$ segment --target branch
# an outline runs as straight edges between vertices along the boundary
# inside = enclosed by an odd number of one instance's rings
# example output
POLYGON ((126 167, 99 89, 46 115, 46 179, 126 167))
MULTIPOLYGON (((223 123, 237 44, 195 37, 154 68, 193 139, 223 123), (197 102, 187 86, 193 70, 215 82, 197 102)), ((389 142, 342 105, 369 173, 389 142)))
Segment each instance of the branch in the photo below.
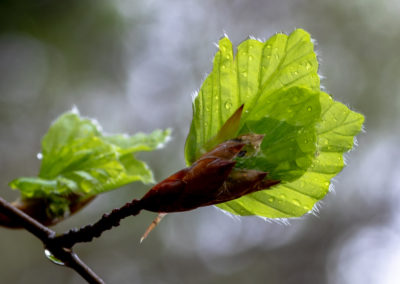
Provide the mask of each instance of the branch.
POLYGON ((134 216, 138 215, 143 208, 139 200, 136 199, 131 202, 126 204, 120 208, 112 210, 109 214, 104 214, 100 220, 93 224, 85 226, 78 230, 77 229, 73 229, 62 235, 56 237, 52 240, 56 245, 61 246, 66 248, 70 248, 77 243, 82 242, 88 242, 92 241, 96 237, 100 237, 103 232, 109 230, 113 227, 119 226, 120 221, 125 218, 129 216, 134 216))
POLYGON ((67 249, 54 243, 53 241, 55 237, 56 233, 52 230, 38 222, 22 211, 12 205, 2 198, 0 196, 0 214, 2 214, 11 220, 16 222, 27 230, 41 240, 47 250, 56 258, 60 260, 62 264, 74 270, 90 283, 96 283, 101 284, 106 283, 98 276, 82 261, 79 258, 71 249, 67 249))
POLYGON ((47 227, 43 225, 22 211, 17 208, 13 206, 1 197, 0 198, 0 213, 5 215, 8 219, 12 220, 16 223, 23 227, 38 238, 44 243, 55 236, 55 232, 51 230, 47 227))

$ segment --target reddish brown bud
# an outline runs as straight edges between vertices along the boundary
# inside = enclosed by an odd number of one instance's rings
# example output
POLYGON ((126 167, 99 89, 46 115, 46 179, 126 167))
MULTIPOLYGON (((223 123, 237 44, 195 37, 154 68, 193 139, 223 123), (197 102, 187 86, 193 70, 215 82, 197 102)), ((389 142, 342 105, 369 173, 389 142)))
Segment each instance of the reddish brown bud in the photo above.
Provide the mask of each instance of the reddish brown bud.
POLYGON ((153 187, 140 201, 142 208, 154 212, 175 212, 191 210, 198 207, 212 205, 232 200, 249 193, 268 188, 280 182, 278 181, 264 180, 268 173, 260 171, 241 169, 232 170, 236 162, 232 160, 247 148, 245 153, 247 156, 247 151, 257 152, 264 136, 256 134, 246 134, 220 144, 210 151, 202 155, 193 165, 178 172, 153 187))
POLYGON ((155 212, 175 212, 191 210, 201 206, 205 203, 210 202, 214 195, 213 195, 224 183, 236 162, 229 160, 225 160, 218 158, 203 158, 195 163, 190 167, 182 170, 153 187, 140 201, 144 209, 155 212))

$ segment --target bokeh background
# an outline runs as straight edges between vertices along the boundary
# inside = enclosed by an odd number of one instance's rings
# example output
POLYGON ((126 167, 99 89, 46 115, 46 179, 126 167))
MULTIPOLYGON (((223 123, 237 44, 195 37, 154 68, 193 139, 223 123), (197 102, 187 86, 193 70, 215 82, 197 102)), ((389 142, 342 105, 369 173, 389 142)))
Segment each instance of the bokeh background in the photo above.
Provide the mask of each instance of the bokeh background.
MULTIPOLYGON (((328 194, 321 204, 319 213, 290 221, 290 225, 268 222, 255 217, 234 219, 211 207, 198 209, 191 212, 168 215, 143 244, 139 244, 140 236, 156 214, 146 212, 123 221, 120 227, 104 234, 102 239, 75 247, 80 256, 109 283, 352 283, 400 283, 400 182, 400 4, 399 0, 275 1, 206 0, 202 1, 119 0, 115 1, 95 0, 2 0, 0 6, 0 195, 10 201, 19 196, 6 185, 15 177, 35 175, 40 167, 36 155, 40 150, 40 140, 51 122, 61 113, 76 105, 83 115, 97 118, 107 132, 149 132, 157 128, 173 127, 173 139, 164 150, 140 155, 153 169, 158 181, 184 166, 183 149, 191 118, 191 94, 199 88, 206 73, 211 70, 211 61, 217 49, 213 44, 226 32, 236 46, 249 35, 265 39, 277 32, 289 32, 300 27, 308 30, 316 41, 320 62, 320 73, 326 77, 322 83, 333 96, 366 116, 365 132, 358 137, 359 146, 348 155, 348 165, 334 181, 335 191, 328 194)), ((0 228, 0 283, 85 283, 73 271, 51 264, 44 256, 40 242, 25 231, 13 231, 0 228)), ((97 220, 101 214, 143 195, 149 187, 138 182, 99 197, 83 211, 55 227, 59 232, 97 220)))

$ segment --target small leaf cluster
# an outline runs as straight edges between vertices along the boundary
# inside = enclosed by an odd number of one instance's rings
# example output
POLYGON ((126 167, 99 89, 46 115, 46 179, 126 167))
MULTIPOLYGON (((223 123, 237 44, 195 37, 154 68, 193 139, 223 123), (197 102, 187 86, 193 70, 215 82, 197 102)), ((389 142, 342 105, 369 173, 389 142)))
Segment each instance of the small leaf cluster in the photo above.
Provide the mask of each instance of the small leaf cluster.
POLYGON ((43 138, 40 156, 42 161, 38 177, 22 177, 14 180, 9 184, 12 188, 20 190, 22 199, 37 199, 46 200, 49 218, 68 215, 72 203, 76 204, 93 197, 98 194, 112 190, 135 181, 141 181, 145 183, 150 183, 154 182, 152 173, 146 163, 136 158, 134 154, 141 151, 150 151, 162 147, 168 140, 170 136, 170 130, 156 130, 149 134, 139 133, 131 136, 123 134, 111 135, 103 134, 99 125, 96 121, 81 117, 75 110, 63 114, 53 123, 43 138))
POLYGON ((315 204, 325 196, 329 189, 331 179, 341 171, 344 165, 343 154, 351 149, 354 143, 354 136, 358 134, 362 127, 364 117, 336 101, 328 94, 321 90, 317 58, 310 35, 302 29, 297 29, 289 35, 279 33, 264 42, 251 38, 239 44, 235 56, 230 40, 224 36, 219 42, 219 49, 214 58, 212 71, 207 77, 193 103, 193 118, 185 149, 186 162, 189 166, 203 153, 214 147, 213 141, 227 140, 242 134, 253 133, 265 135, 257 156, 237 160, 237 168, 258 170, 268 172, 270 178, 282 181, 279 185, 274 186, 272 190, 259 191, 219 205, 221 209, 240 215, 256 215, 271 218, 283 218, 300 216, 311 210, 315 204), (222 131, 228 135, 221 139, 221 128, 229 118, 241 105, 245 105, 239 125, 235 131, 222 131))

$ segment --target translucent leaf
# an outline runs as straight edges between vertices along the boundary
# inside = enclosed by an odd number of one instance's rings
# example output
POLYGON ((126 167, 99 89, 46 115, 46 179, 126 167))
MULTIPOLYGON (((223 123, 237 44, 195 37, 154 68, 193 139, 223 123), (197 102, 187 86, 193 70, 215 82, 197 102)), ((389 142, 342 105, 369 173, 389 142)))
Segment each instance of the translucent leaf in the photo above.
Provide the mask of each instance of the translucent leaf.
POLYGON ((299 29, 288 35, 276 34, 264 43, 251 38, 239 44, 235 57, 233 51, 231 42, 225 37, 220 40, 219 49, 214 58, 212 71, 205 80, 193 104, 193 119, 185 147, 186 162, 190 166, 200 155, 205 147, 211 149, 213 140, 221 140, 221 127, 240 106, 244 104, 238 134, 250 133, 265 134, 259 154, 254 157, 238 158, 236 167, 261 170, 269 172, 269 177, 281 180, 281 184, 269 190, 261 191, 217 206, 223 209, 239 215, 258 215, 273 218, 300 216, 313 208, 314 204, 327 193, 330 179, 343 168, 342 154, 352 148, 354 136, 361 130, 363 117, 337 102, 332 101, 328 95, 320 91, 320 84, 317 72, 318 64, 309 33, 299 29))
POLYGON ((309 33, 299 29, 288 36, 283 34, 276 34, 264 43, 253 39, 249 39, 240 44, 235 59, 233 55, 232 45, 228 38, 222 38, 219 43, 219 49, 214 58, 212 71, 205 80, 198 94, 193 103, 193 118, 185 149, 186 164, 191 164, 199 157, 202 146, 217 133, 223 124, 243 103, 244 111, 242 118, 242 126, 247 119, 253 120, 266 115, 265 107, 269 105, 269 101, 275 101, 284 97, 283 93, 292 87, 297 86, 307 87, 311 91, 319 91, 319 78, 317 74, 318 64, 309 33))
POLYGON ((344 166, 343 157, 343 153, 350 150, 353 146, 354 142, 354 136, 358 134, 361 129, 364 119, 362 115, 352 111, 342 104, 333 100, 328 94, 321 92, 320 99, 322 110, 321 121, 316 125, 317 137, 317 151, 311 165, 304 175, 300 178, 292 182, 285 183, 276 186, 271 190, 260 191, 226 203, 218 205, 218 207, 234 214, 247 215, 257 215, 272 218, 294 217, 303 215, 312 209, 316 202, 322 199, 329 190, 330 180, 340 172, 344 166))
POLYGON ((167 141, 168 143, 171 132, 170 128, 165 130, 156 130, 149 134, 139 133, 131 136, 124 134, 120 134, 108 136, 103 137, 104 140, 117 146, 121 148, 120 153, 127 153, 141 151, 152 151, 159 148, 162 148, 167 141))
POLYGON ((269 102, 262 110, 265 116, 259 117, 260 111, 255 111, 254 115, 248 116, 243 128, 241 129, 240 134, 250 133, 265 134, 261 147, 260 155, 246 159, 239 159, 237 167, 251 169, 256 169, 269 172, 269 177, 283 182, 290 181, 300 177, 308 168, 314 158, 316 137, 315 124, 320 119, 320 113, 319 92, 314 92, 304 88, 297 87, 293 87, 288 89, 283 88, 270 96, 269 102))
POLYGON ((51 126, 42 140, 42 163, 38 177, 25 177, 14 180, 9 184, 12 188, 20 190, 23 198, 45 198, 49 200, 49 209, 56 215, 63 211, 71 195, 78 196, 84 199, 94 195, 114 189, 134 181, 141 181, 145 183, 153 182, 153 176, 151 171, 145 163, 136 159, 133 154, 139 151, 151 151, 164 145, 169 140, 170 130, 157 130, 148 135, 141 133, 132 136, 124 135, 103 136, 96 122, 79 116, 76 112, 70 112, 60 116, 51 126))

